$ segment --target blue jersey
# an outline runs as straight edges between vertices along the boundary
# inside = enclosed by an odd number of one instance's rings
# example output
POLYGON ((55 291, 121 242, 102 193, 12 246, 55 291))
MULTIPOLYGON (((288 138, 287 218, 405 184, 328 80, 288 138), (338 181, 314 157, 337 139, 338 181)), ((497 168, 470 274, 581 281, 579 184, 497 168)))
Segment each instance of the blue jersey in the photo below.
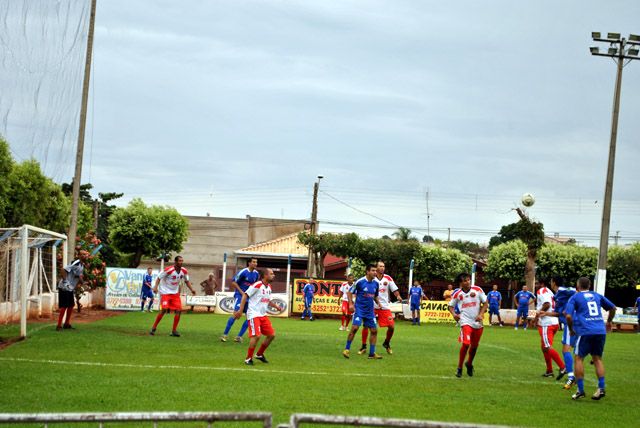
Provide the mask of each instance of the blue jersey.
POLYGON ((640 298, 639 296, 636 300, 635 305, 637 309, 637 313, 639 318, 640 318, 640 298))
POLYGON ((578 336, 606 334, 606 330, 602 313, 602 307, 606 310, 615 310, 615 305, 605 297, 597 293, 590 291, 578 292, 570 298, 566 306, 565 311, 566 315, 572 315, 573 321, 573 328, 578 336))
POLYGON ((305 299, 309 300, 313 299, 315 289, 313 284, 309 283, 304 286, 304 287, 302 291, 305 299))
MULTIPOLYGON (((241 290, 244 292, 253 284, 259 280, 259 272, 256 270, 251 271, 247 268, 245 268, 240 271, 234 276, 233 281, 240 286, 241 290)), ((236 290, 234 296, 238 298, 242 297, 241 293, 236 290)))
POLYGON ((423 295, 423 291, 421 287, 417 286, 412 286, 414 287, 411 287, 409 292, 410 298, 410 303, 415 304, 419 304, 423 295))
POLYGON ((375 278, 370 282, 364 277, 355 282, 351 288, 350 292, 356 296, 355 301, 355 316, 358 316, 362 318, 375 318, 374 307, 374 298, 378 296, 379 283, 375 278))
POLYGON ((535 300, 535 297, 531 292, 527 291, 518 291, 520 292, 516 293, 515 298, 518 303, 518 307, 520 308, 524 308, 528 307, 529 303, 530 298, 531 299, 535 300))
POLYGON ((492 291, 487 294, 487 299, 489 303, 489 306, 494 307, 499 307, 500 305, 501 297, 501 293, 497 291, 492 291))
POLYGON ((566 287, 559 287, 554 297, 555 303, 555 310, 558 314, 559 321, 562 323, 566 323, 566 318, 564 314, 565 309, 567 304, 569 300, 576 292, 576 288, 566 287))
POLYGON ((153 279, 152 275, 146 274, 145 274, 143 278, 143 287, 147 287, 151 288, 152 283, 153 279))

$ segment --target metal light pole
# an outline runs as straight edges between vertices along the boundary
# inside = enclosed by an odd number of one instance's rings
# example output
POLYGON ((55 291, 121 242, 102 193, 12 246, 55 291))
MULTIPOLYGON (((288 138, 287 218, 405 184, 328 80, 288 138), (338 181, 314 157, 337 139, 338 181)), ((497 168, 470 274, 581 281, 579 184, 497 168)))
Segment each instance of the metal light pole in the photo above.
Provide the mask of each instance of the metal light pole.
POLYGON ((628 40, 621 37, 620 33, 607 33, 606 39, 598 32, 592 32, 593 41, 609 44, 606 52, 601 52, 599 47, 590 47, 592 55, 612 58, 617 65, 617 74, 614 95, 609 153, 601 227, 599 252, 595 285, 596 292, 604 295, 606 284, 606 275, 612 194, 615 160, 621 85, 623 67, 633 60, 639 59, 640 36, 631 34, 628 40))
MULTIPOLYGON (((321 175, 317 175, 317 180, 314 184, 313 200, 312 209, 311 220, 310 235, 317 235, 317 203, 319 188, 320 180, 325 177, 321 175)), ((307 273, 309 277, 314 277, 317 275, 316 268, 315 252, 312 251, 310 246, 309 251, 308 260, 307 273)))

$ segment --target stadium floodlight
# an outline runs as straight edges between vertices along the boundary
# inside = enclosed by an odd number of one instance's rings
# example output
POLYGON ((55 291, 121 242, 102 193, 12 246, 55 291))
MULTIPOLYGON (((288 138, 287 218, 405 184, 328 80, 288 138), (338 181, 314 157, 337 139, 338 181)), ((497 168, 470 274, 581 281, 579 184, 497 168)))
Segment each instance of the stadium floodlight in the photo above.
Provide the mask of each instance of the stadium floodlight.
POLYGON ((608 54, 612 56, 613 56, 617 55, 618 51, 618 49, 614 47, 612 47, 608 49, 608 54))
POLYGON ((590 47, 590 52, 593 54, 598 54, 599 52, 599 47, 590 47))
POLYGON ((628 43, 631 44, 636 45, 640 45, 640 35, 630 34, 629 36, 628 43))
POLYGON ((609 32, 608 34, 607 32, 607 39, 612 40, 620 40, 621 36, 621 34, 619 33, 613 33, 609 32))
POLYGON ((592 38, 595 39, 601 39, 601 33, 599 32, 592 32, 591 35, 592 33, 592 38))
POLYGON ((633 56, 638 56, 638 55, 640 52, 640 50, 637 48, 630 48, 629 50, 628 48, 627 54, 633 56))

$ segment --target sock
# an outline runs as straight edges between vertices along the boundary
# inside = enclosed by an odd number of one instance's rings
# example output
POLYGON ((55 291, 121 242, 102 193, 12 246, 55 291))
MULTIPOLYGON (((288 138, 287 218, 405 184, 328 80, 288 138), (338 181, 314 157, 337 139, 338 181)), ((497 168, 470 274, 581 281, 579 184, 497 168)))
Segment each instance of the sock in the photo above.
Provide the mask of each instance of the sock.
POLYGON ((577 379, 577 386, 578 392, 584 393, 584 380, 582 379, 577 379))
POLYGON ((369 355, 371 356, 375 354, 376 346, 376 345, 371 344, 370 346, 370 350, 369 355))
POLYGON ((62 322, 64 318, 65 313, 67 309, 68 308, 59 308, 59 314, 57 327, 62 327, 62 322))
POLYGON ((151 310, 153 307, 154 299, 150 299, 148 307, 148 310, 151 310))
POLYGON ((361 333, 362 343, 363 347, 366 346, 368 335, 368 328, 364 328, 361 333))
POLYGON ((567 351, 568 352, 563 352, 563 356, 566 369, 568 372, 569 376, 573 376, 573 358, 571 352, 567 351))
POLYGON ((517 329, 519 327, 518 320, 516 320, 515 325, 515 329, 517 329))
POLYGON ((239 337, 242 337, 248 328, 248 320, 245 320, 241 327, 241 328, 238 334, 239 337))
POLYGON ((64 324, 66 325, 70 325, 70 323, 74 307, 68 307, 66 311, 66 320, 64 324))
POLYGON ((234 317, 230 317, 228 320, 223 334, 226 336, 227 336, 229 332, 235 321, 235 319, 234 317))
POLYGON ((345 317, 346 319, 345 315, 342 315, 341 320, 341 327, 344 327, 345 325, 345 317))
POLYGON ((350 350, 352 341, 351 340, 347 340, 345 348, 346 350, 350 350))
POLYGON ((249 347, 247 353, 247 360, 252 359, 254 354, 255 348, 256 347, 249 347))
POLYGON ((558 352, 554 349, 550 347, 549 352, 550 356, 556 364, 561 370, 566 368, 565 364, 564 363, 560 357, 558 352))
POLYGON ((605 389, 605 377, 603 376, 598 378, 598 388, 603 389, 605 389))
POLYGON ((180 314, 176 314, 174 315, 173 326, 172 331, 176 331, 177 329, 178 324, 180 320, 180 314))
POLYGON ((391 338, 393 337, 394 331, 393 329, 387 329, 386 337, 385 339, 385 343, 388 345, 390 345, 391 338))
POLYGON ((463 363, 469 347, 469 345, 463 344, 462 345, 459 352, 459 361, 458 368, 462 368, 463 363))
POLYGON ((469 355, 468 360, 468 364, 471 365, 472 365, 474 359, 477 352, 478 347, 470 347, 468 353, 469 355))
POLYGON ((141 305, 141 311, 145 310, 144 309, 145 302, 146 301, 142 300, 141 305))
POLYGON ((549 373, 553 371, 552 364, 551 356, 550 356, 549 352, 545 352, 543 349, 543 354, 546 365, 546 372, 549 373))
POLYGON ((267 349, 268 345, 266 345, 263 343, 260 347, 257 353, 258 356, 263 356, 266 349, 267 349))
POLYGON ((157 316, 152 328, 155 329, 157 328, 157 326, 163 317, 164 315, 164 311, 160 311, 157 316))
POLYGON ((309 318, 313 318, 313 315, 310 308, 308 311, 309 314, 309 318))

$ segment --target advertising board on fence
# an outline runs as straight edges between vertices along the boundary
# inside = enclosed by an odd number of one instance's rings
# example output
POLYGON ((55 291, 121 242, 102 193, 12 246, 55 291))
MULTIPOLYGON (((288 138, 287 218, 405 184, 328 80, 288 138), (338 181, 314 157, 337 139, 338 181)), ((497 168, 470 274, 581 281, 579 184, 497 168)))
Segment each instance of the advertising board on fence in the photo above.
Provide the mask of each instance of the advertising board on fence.
MULTIPOLYGON (((105 308, 108 310, 140 310, 141 305, 141 301, 140 297, 143 278, 146 273, 146 269, 116 268, 106 267, 105 308)), ((158 309, 159 305, 159 297, 154 300, 154 309, 158 309)), ((159 272, 154 270, 152 274, 154 284, 159 272)))
MULTIPOLYGON (((214 313, 219 314, 224 314, 229 315, 233 314, 235 303, 234 292, 216 292, 215 295, 217 302, 214 313)), ((270 307, 268 309, 268 315, 274 317, 287 317, 289 312, 288 309, 287 295, 283 293, 271 293, 271 300, 281 308, 280 312, 270 307)))
MULTIPOLYGON (((341 296, 339 291, 341 284, 345 281, 337 280, 316 279, 312 281, 315 290, 313 303, 311 309, 314 314, 341 314, 341 296)), ((292 313, 302 313, 304 309, 304 303, 302 290, 309 280, 304 278, 296 278, 293 283, 293 300, 292 313)))
POLYGON ((217 303, 217 299, 215 295, 192 295, 186 294, 186 301, 185 306, 200 306, 215 307, 217 303))
MULTIPOLYGON (((456 323, 448 309, 448 301, 423 301, 420 306, 421 310, 420 314, 421 318, 421 322, 436 323, 456 323)), ((488 325, 488 314, 486 312, 483 320, 483 325, 488 325)))

